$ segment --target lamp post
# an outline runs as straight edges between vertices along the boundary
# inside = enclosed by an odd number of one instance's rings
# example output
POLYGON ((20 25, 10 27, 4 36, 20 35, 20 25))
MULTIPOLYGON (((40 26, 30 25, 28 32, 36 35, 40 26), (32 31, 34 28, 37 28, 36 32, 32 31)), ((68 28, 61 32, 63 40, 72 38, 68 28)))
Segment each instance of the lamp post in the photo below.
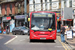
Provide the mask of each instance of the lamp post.
POLYGON ((74 17, 73 26, 75 26, 75 14, 73 14, 74 17))
POLYGON ((27 21, 27 0, 24 0, 24 7, 25 19, 25 25, 27 21))

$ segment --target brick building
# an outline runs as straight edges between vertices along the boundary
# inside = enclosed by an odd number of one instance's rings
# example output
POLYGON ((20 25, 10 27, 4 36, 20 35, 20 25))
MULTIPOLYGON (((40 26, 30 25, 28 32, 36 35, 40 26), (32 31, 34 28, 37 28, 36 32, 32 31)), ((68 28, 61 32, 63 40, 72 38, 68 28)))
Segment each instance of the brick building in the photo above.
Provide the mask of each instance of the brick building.
MULTIPOLYGON (((10 27, 11 23, 11 20, 14 20, 15 22, 15 26, 23 26, 25 20, 24 17, 25 19, 24 10, 24 0, 12 0, 14 1, 8 0, 4 0, 0 2, 0 19, 2 20, 0 20, 4 28, 5 29, 8 24, 10 27)), ((27 14, 29 14, 29 0, 27 0, 27 14)))

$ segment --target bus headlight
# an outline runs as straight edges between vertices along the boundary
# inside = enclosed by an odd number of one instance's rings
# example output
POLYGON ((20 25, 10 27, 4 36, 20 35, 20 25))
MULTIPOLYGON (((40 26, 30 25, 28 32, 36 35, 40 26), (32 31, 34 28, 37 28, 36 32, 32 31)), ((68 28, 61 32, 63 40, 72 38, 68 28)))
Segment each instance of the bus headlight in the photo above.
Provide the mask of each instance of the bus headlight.
POLYGON ((35 35, 34 32, 31 32, 31 33, 35 35))

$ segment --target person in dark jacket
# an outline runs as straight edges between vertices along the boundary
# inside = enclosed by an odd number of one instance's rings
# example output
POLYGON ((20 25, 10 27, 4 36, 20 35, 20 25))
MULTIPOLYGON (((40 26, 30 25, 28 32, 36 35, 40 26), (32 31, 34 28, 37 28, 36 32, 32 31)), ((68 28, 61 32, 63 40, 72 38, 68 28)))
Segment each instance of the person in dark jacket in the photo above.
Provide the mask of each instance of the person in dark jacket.
POLYGON ((61 42, 65 42, 65 37, 64 36, 65 32, 65 28, 61 23, 61 42))

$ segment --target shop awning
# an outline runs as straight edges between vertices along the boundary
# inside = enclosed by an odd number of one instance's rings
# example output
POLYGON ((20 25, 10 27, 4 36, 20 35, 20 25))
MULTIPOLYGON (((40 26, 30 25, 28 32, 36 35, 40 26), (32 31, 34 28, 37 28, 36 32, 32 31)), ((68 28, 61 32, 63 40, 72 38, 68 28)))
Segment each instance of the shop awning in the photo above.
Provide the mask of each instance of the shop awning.
POLYGON ((2 21, 6 21, 11 20, 11 17, 4 17, 3 16, 2 21))

